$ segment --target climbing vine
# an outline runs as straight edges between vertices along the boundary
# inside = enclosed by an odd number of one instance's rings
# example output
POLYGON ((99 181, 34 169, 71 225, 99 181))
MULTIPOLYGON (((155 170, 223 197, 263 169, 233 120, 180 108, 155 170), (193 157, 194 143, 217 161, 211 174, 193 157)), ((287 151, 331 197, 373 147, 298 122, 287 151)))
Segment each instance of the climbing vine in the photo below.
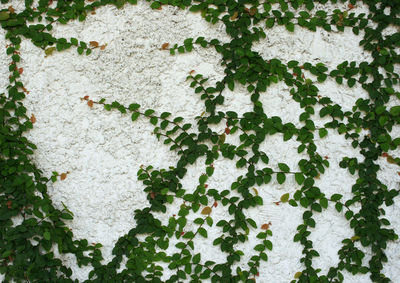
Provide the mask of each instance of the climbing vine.
POLYGON ((62 254, 74 254, 78 266, 92 265, 87 282, 201 282, 206 279, 216 282, 256 282, 262 260, 268 262, 268 253, 273 247, 269 222, 259 226, 244 212, 250 208, 264 205, 256 188, 275 179, 280 184, 293 177, 299 187, 293 195, 283 194, 278 202, 304 209, 303 220, 298 226, 293 240, 302 245, 302 269, 294 275, 293 282, 344 282, 343 269, 355 274, 369 274, 372 282, 391 282, 382 272, 383 264, 388 261, 385 251, 388 242, 398 238, 387 219, 383 207, 392 205, 400 189, 389 188, 378 179, 379 166, 376 161, 382 155, 391 163, 400 165, 400 158, 391 154, 400 144, 400 138, 391 136, 392 128, 400 123, 400 106, 389 106, 389 100, 398 102, 399 62, 400 32, 383 33, 390 25, 399 29, 400 4, 393 0, 329 1, 346 3, 343 10, 336 9, 331 14, 315 8, 315 3, 326 4, 328 0, 313 1, 309 0, 210 0, 206 1, 176 0, 149 1, 152 9, 161 9, 164 4, 200 13, 208 23, 223 23, 230 42, 203 37, 186 39, 182 45, 165 43, 160 48, 174 56, 197 48, 211 48, 220 54, 225 72, 223 79, 211 85, 206 77, 191 71, 188 75, 189 84, 204 103, 204 113, 196 118, 196 124, 191 124, 169 112, 157 113, 151 109, 144 109, 134 101, 129 105, 101 100, 95 101, 86 96, 81 99, 91 107, 102 107, 107 111, 117 111, 130 116, 133 122, 141 117, 153 125, 156 137, 179 156, 179 162, 166 170, 142 165, 137 174, 147 195, 148 207, 134 211, 135 226, 114 245, 112 261, 104 265, 100 244, 89 244, 86 239, 76 240, 67 225, 74 215, 65 205, 62 210, 55 208, 47 191, 48 182, 66 178, 68 172, 46 177, 30 159, 36 148, 24 135, 36 121, 34 115, 28 116, 23 100, 28 92, 21 80, 23 69, 18 66, 22 56, 19 51, 22 39, 28 39, 48 56, 74 47, 79 54, 90 55, 93 48, 106 48, 95 41, 87 43, 74 38, 57 38, 52 35, 53 24, 67 24, 72 20, 83 21, 100 6, 115 5, 118 9, 129 4, 136 4, 136 0, 38 0, 25 0, 25 9, 19 13, 10 5, 0 11, 0 22, 8 42, 6 52, 9 57, 9 84, 0 97, 0 273, 5 275, 5 282, 72 282, 72 270, 53 254, 56 248, 62 254), (342 32, 350 28, 355 35, 364 34, 360 44, 374 59, 370 62, 343 62, 330 71, 323 63, 314 64, 296 61, 282 62, 275 58, 264 59, 253 48, 254 43, 264 38, 275 25, 285 26, 290 34, 301 28, 313 31, 320 29, 342 32), (332 130, 343 136, 362 154, 362 159, 344 157, 339 166, 358 177, 352 188, 352 198, 345 200, 341 194, 325 195, 324 189, 316 186, 315 179, 323 175, 330 162, 320 155, 314 139, 325 138, 332 130), (309 237, 316 225, 315 217, 330 205, 344 215, 355 235, 343 240, 339 253, 339 263, 323 274, 313 266, 313 259, 319 255, 309 237), (269 86, 282 80, 290 89, 288 95, 301 106, 300 126, 285 122, 279 117, 269 117, 259 97, 268 92, 269 86), (285 163, 270 164, 267 151, 262 151, 259 146, 268 136, 281 133, 284 141, 293 139, 299 142, 298 151, 308 156, 300 161, 296 172, 285 163), (351 111, 344 111, 340 105, 320 93, 314 83, 326 81, 328 77, 351 88, 359 84, 368 94, 368 98, 358 98, 351 111), (214 174, 214 162, 222 158, 234 160, 245 173, 232 180, 231 189, 219 190, 207 187, 207 179, 214 174), (234 90, 237 85, 244 85, 251 97, 253 111, 239 114, 233 111, 219 111, 218 106, 224 104, 224 89, 234 90), (206 261, 195 250, 196 242, 208 238, 207 227, 218 226, 219 236, 209 241, 227 257, 225 262, 206 261), (187 192, 180 183, 188 168, 203 156, 207 167, 201 175, 193 192, 187 192), (236 248, 238 243, 248 242, 250 233, 256 233, 257 242, 247 243, 254 247, 246 268, 232 268, 243 260, 244 253, 236 248), (177 215, 171 216, 165 225, 156 216, 155 212, 164 212, 171 203, 181 204, 177 215), (227 218, 214 223, 212 210, 220 204, 227 210, 227 218), (240 138, 239 144, 228 143, 225 136, 237 134, 240 138), (369 14, 352 12, 357 5, 367 5, 369 14), (314 119, 330 117, 322 127, 315 127, 314 119), (189 214, 197 214, 192 231, 188 228, 189 214), (368 262, 359 244, 369 249, 372 255, 368 262), (169 243, 174 241, 177 252, 168 254, 169 243), (162 263, 167 263, 170 275, 166 280, 162 263), (222 125, 223 134, 212 129, 222 125))

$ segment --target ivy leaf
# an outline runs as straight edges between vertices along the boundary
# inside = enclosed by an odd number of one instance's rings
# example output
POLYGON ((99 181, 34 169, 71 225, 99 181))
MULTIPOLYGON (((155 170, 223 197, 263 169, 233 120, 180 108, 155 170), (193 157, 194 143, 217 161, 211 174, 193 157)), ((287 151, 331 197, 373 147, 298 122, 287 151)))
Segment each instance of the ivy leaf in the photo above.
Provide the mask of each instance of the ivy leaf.
POLYGON ((201 214, 206 215, 207 215, 211 214, 212 210, 212 208, 208 206, 207 206, 203 208, 201 212, 201 214))
POLYGON ((10 17, 9 13, 4 11, 2 12, 0 12, 0 21, 4 21, 9 19, 10 17))
POLYGON ((290 22, 285 25, 285 26, 288 31, 293 32, 294 32, 294 28, 295 28, 293 23, 291 22, 290 22))
POLYGON ((283 184, 285 182, 286 178, 285 174, 280 172, 278 173, 277 174, 277 180, 279 184, 283 184))
POLYGON ((280 200, 283 204, 284 203, 288 202, 289 198, 289 193, 287 193, 283 194, 280 198, 280 200))
POLYGON ((198 229, 199 234, 205 238, 209 237, 208 236, 207 231, 203 228, 202 227, 198 229))
POLYGON ((131 117, 132 121, 138 120, 137 119, 140 115, 140 113, 138 112, 133 112, 131 117))
POLYGON ((325 137, 328 133, 328 131, 324 128, 320 128, 319 131, 319 137, 321 138, 325 137))
POLYGON ((46 231, 43 233, 43 235, 44 239, 49 241, 51 237, 51 236, 50 232, 46 231))
POLYGON ((299 186, 300 185, 303 183, 303 182, 305 178, 303 174, 301 173, 295 173, 295 179, 299 186))
POLYGON ((278 163, 278 166, 280 170, 286 173, 287 173, 291 170, 290 169, 285 163, 278 163))
POLYGON ((198 264, 200 262, 201 258, 201 254, 199 253, 195 255, 194 255, 192 259, 192 261, 194 264, 198 264))
POLYGON ((272 28, 274 26, 275 20, 274 18, 269 18, 266 22, 266 27, 268 28, 272 28))

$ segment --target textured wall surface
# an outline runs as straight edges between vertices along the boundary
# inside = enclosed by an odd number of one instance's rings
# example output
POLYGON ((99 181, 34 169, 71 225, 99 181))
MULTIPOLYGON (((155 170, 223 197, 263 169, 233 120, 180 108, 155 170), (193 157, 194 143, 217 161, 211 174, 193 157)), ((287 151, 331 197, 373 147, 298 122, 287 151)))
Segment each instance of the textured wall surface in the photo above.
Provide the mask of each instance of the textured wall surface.
MULTIPOLYGON (((152 127, 144 118, 132 123, 129 116, 107 111, 97 106, 90 108, 80 99, 86 95, 95 100, 102 98, 127 104, 135 102, 159 112, 167 111, 191 121, 203 112, 203 103, 186 80, 189 71, 193 70, 210 78, 211 84, 224 76, 219 54, 211 49, 196 48, 192 53, 174 56, 160 48, 163 43, 182 43, 185 38, 202 36, 228 41, 223 26, 208 24, 199 15, 165 6, 160 10, 151 10, 148 4, 140 2, 137 6, 126 5, 120 10, 110 6, 99 9, 84 22, 72 22, 67 25, 55 25, 55 36, 108 44, 104 50, 95 49, 90 56, 81 56, 73 49, 45 57, 44 51, 23 40, 21 50, 23 73, 22 80, 30 93, 24 102, 30 114, 34 114, 37 120, 27 137, 38 146, 34 160, 48 177, 52 171, 70 172, 65 180, 50 184, 49 190, 55 205, 61 208, 63 201, 76 217, 69 224, 77 238, 86 238, 90 241, 104 244, 103 253, 106 262, 111 258, 111 250, 117 239, 134 226, 133 211, 147 205, 143 184, 137 180, 136 173, 141 164, 162 168, 175 165, 178 157, 152 135, 152 127)), ((263 262, 257 282, 289 282, 302 267, 299 262, 302 246, 292 241, 296 228, 301 222, 303 209, 275 203, 286 191, 292 195, 299 188, 294 179, 289 178, 282 186, 275 181, 258 188, 259 193, 264 199, 264 207, 247 211, 259 225, 271 221, 273 247, 267 263, 263 262)), ((295 33, 289 33, 280 26, 267 31, 267 37, 254 47, 264 58, 277 58, 285 62, 292 60, 314 63, 321 62, 332 68, 344 61, 371 61, 371 57, 358 46, 361 36, 355 36, 349 29, 343 33, 319 31, 314 33, 297 28, 295 33)), ((316 182, 325 194, 342 193, 346 199, 351 196, 351 187, 357 178, 337 165, 344 156, 362 158, 341 135, 331 131, 326 138, 316 140, 319 154, 329 157, 330 167, 316 182)), ((321 255, 314 264, 324 272, 339 261, 337 253, 344 238, 354 235, 343 215, 331 207, 316 216, 317 225, 310 238, 321 255)), ((288 86, 279 82, 263 93, 261 99, 269 116, 278 115, 285 121, 299 125, 298 117, 301 112, 298 104, 291 99, 288 86)), ((294 139, 283 143, 282 136, 274 135, 266 140, 261 147, 270 156, 270 164, 285 162, 293 169, 297 169, 297 162, 304 157, 296 152, 298 144, 294 139)), ((327 82, 317 85, 321 93, 347 109, 351 109, 357 99, 367 95, 361 87, 340 86, 328 78, 327 82)), ((208 182, 209 188, 227 189, 241 171, 236 169, 234 161, 220 160, 214 164, 215 172, 208 182)), ((225 104, 219 109, 236 111, 240 114, 252 109, 250 98, 245 88, 237 87, 234 92, 225 91, 225 104)), ((385 274, 395 281, 400 277, 400 241, 388 244, 387 255, 389 260, 384 269, 385 274)), ((203 259, 224 260, 225 256, 212 246, 212 241, 218 234, 218 230, 210 227, 208 240, 198 240, 196 248, 202 252, 203 259)), ((378 161, 381 166, 380 179, 391 189, 399 186, 399 168, 383 159, 378 161)), ((188 173, 182 181, 185 189, 194 190, 200 173, 204 171, 204 161, 188 167, 188 173)), ((400 209, 397 203, 385 210, 395 232, 400 233, 400 209)), ((88 269, 75 266, 71 257, 63 256, 64 260, 73 266, 74 276, 81 281, 87 278, 88 269)), ((346 273, 345 282, 369 282, 368 276, 356 276, 346 273)), ((214 223, 228 214, 222 205, 213 210, 214 223)), ((8 73, 6 64, 0 64, 2 91, 7 84, 8 73)), ((164 222, 178 210, 180 203, 175 202, 160 219, 164 222)), ((253 245, 248 243, 241 247, 245 254, 250 254, 253 245)), ((7 44, 1 30, 0 44, 3 48, 7 44)), ((9 62, 3 50, 0 54, 1 62, 9 62)), ((316 126, 327 122, 315 116, 316 126)), ((344 6, 328 6, 327 11, 344 6)), ((400 132, 396 127, 392 133, 397 136, 400 132)), ((17 8, 24 1, 14 1, 17 8)), ((246 260, 242 260, 243 268, 247 267, 246 260)), ((231 142, 238 138, 229 136, 231 142)), ((370 254, 367 250, 366 263, 370 254)), ((221 124, 220 133, 225 128, 221 124)))

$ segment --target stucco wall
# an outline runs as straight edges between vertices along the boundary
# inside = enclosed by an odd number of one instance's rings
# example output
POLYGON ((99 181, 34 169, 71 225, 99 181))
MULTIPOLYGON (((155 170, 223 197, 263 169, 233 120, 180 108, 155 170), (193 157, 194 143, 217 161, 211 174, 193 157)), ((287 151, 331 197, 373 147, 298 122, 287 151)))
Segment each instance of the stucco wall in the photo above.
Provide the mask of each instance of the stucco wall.
MULTIPOLYGON (((203 112, 203 104, 186 81, 187 72, 194 70, 210 78, 211 83, 223 78, 223 69, 220 65, 220 56, 212 49, 195 48, 193 53, 173 56, 159 48, 164 43, 181 43, 188 37, 218 38, 222 41, 228 40, 223 26, 206 23, 199 15, 169 7, 151 11, 147 2, 141 2, 135 6, 127 5, 120 10, 110 6, 99 9, 84 22, 72 22, 65 26, 55 25, 55 36, 98 42, 108 46, 102 51, 96 48, 90 56, 81 56, 73 49, 45 57, 44 51, 23 40, 21 51, 23 72, 22 81, 30 92, 25 101, 28 111, 36 117, 34 128, 26 135, 38 146, 34 159, 47 177, 53 171, 70 172, 65 180, 50 184, 49 189, 55 205, 61 208, 62 201, 76 216, 69 224, 77 238, 86 238, 90 241, 104 244, 103 254, 107 262, 111 257, 111 250, 117 239, 134 226, 133 211, 147 205, 142 183, 137 180, 136 173, 141 164, 162 168, 175 165, 178 157, 151 134, 153 128, 144 118, 132 123, 129 116, 107 111, 98 106, 90 108, 80 99, 86 95, 95 100, 105 98, 110 101, 116 100, 124 104, 137 103, 160 112, 167 111, 191 121, 203 112)), ((301 222, 303 210, 286 205, 274 205, 285 192, 293 194, 299 187, 291 177, 281 186, 275 181, 258 189, 259 193, 264 199, 264 207, 248 211, 258 224, 271 221, 273 250, 268 252, 269 262, 263 262, 257 282, 289 282, 302 267, 299 262, 302 247, 292 240, 297 227, 301 222)), ((355 36, 349 29, 343 33, 319 31, 315 33, 298 28, 293 35, 279 26, 267 31, 267 37, 254 47, 265 58, 278 58, 283 61, 295 60, 314 63, 322 62, 331 68, 344 61, 371 61, 371 57, 358 46, 361 36, 355 36)), ((351 196, 351 187, 356 178, 337 166, 344 156, 362 158, 343 137, 330 130, 328 136, 316 142, 320 155, 329 157, 330 167, 316 182, 325 194, 341 193, 347 198, 351 196)), ((320 267, 323 273, 338 262, 337 252, 344 238, 351 237, 353 233, 343 215, 330 206, 325 212, 316 215, 317 225, 310 238, 321 255, 315 262, 315 267, 320 267)), ((268 116, 280 115, 283 121, 299 125, 298 117, 301 112, 299 105, 290 98, 287 85, 280 83, 271 87, 261 98, 268 116)), ((297 163, 303 156, 297 153, 298 143, 293 139, 284 143, 281 136, 276 135, 267 139, 262 147, 269 155, 271 164, 284 161, 292 168, 297 169, 297 163)), ((329 78, 325 83, 317 85, 321 93, 347 109, 351 109, 358 97, 367 97, 362 87, 339 86, 329 78)), ((239 173, 233 161, 220 160, 214 164, 215 172, 208 182, 209 188, 228 189, 239 173)), ((225 91, 226 103, 221 109, 243 113, 252 109, 250 98, 245 88, 237 87, 234 92, 225 91)), ((398 242, 388 244, 387 255, 389 260, 384 269, 385 274, 395 280, 400 277, 400 246, 398 242)), ((219 230, 210 227, 208 240, 197 239, 197 249, 202 252, 202 259, 225 260, 212 243, 219 230)), ((399 187, 399 168, 383 159, 378 161, 382 168, 380 180, 391 188, 399 187)), ((204 162, 197 162, 182 181, 185 189, 194 190, 199 176, 204 170, 204 162)), ((387 216, 396 232, 400 234, 400 213, 399 204, 386 208, 387 216)), ((87 278, 88 268, 80 269, 72 263, 75 277, 82 281, 87 278)), ((213 211, 214 223, 228 214, 221 204, 213 211)), ((368 276, 352 276, 346 273, 345 282, 369 282, 368 276)), ((8 77, 7 66, 1 65, 0 87, 4 90, 8 77)), ((178 210, 180 203, 175 202, 161 218, 164 222, 178 210)), ((241 249, 248 255, 254 245, 248 243, 241 249)), ((0 46, 5 47, 4 31, 1 31, 0 46)), ((9 62, 4 52, 0 52, 0 61, 9 62)), ((327 122, 316 117, 317 126, 327 122)), ((69 256, 63 256, 65 262, 73 262, 69 256)), ((23 1, 14 2, 14 7, 18 8, 23 1)), ((324 6, 329 10, 341 6, 324 6)), ((242 267, 248 267, 244 259, 242 267)), ((393 134, 400 133, 397 127, 393 134)), ((232 136, 231 141, 238 137, 232 136)))

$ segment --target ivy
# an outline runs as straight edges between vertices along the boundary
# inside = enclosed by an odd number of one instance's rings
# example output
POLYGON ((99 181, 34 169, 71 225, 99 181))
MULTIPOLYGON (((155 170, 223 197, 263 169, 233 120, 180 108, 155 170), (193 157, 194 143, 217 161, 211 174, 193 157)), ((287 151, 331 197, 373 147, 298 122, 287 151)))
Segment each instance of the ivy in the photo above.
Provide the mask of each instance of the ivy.
POLYGON ((200 13, 207 22, 223 24, 230 41, 222 44, 218 39, 188 38, 181 45, 165 43, 160 47, 173 55, 192 51, 197 48, 212 48, 222 56, 221 65, 225 67, 225 77, 211 86, 203 75, 190 72, 188 78, 191 87, 204 103, 204 113, 196 118, 196 126, 169 112, 158 113, 152 109, 143 109, 137 102, 126 106, 118 102, 94 101, 87 96, 81 99, 90 107, 102 107, 107 111, 118 111, 132 120, 145 119, 154 127, 153 134, 180 157, 177 164, 167 169, 157 169, 152 166, 141 166, 137 173, 147 195, 148 207, 134 211, 136 225, 126 234, 119 238, 113 250, 113 259, 107 264, 102 263, 101 244, 75 239, 67 224, 74 214, 64 205, 62 210, 55 208, 47 192, 47 183, 66 179, 68 174, 55 172, 47 179, 34 163, 31 157, 37 147, 22 135, 33 128, 36 118, 28 116, 23 101, 28 91, 20 80, 24 69, 17 67, 21 59, 20 48, 22 40, 29 40, 47 56, 73 48, 80 54, 90 55, 93 49, 106 47, 95 41, 87 43, 76 38, 56 38, 51 34, 55 23, 67 24, 72 20, 83 21, 100 6, 113 5, 120 9, 129 4, 137 4, 136 0, 104 0, 39 1, 25 0, 25 10, 18 12, 11 6, 0 9, 0 22, 8 42, 6 53, 9 57, 9 84, 0 97, 0 256, 0 273, 5 275, 5 282, 72 282, 72 269, 54 256, 54 249, 63 254, 74 254, 78 266, 92 265, 87 282, 201 282, 206 279, 216 282, 254 282, 259 274, 261 261, 268 262, 268 252, 272 250, 270 223, 258 224, 244 213, 248 208, 264 205, 257 188, 272 181, 282 184, 292 177, 299 186, 294 194, 284 193, 275 204, 288 204, 305 210, 293 240, 302 244, 301 271, 295 272, 293 282, 344 282, 344 269, 353 274, 368 274, 372 282, 390 282, 382 272, 387 244, 399 238, 384 215, 383 205, 390 206, 399 194, 399 189, 389 189, 377 176, 381 169, 376 161, 381 155, 391 164, 400 165, 400 158, 389 154, 400 145, 400 138, 391 136, 392 128, 400 123, 400 105, 389 106, 388 101, 400 99, 400 93, 395 90, 400 81, 395 69, 400 60, 397 50, 400 40, 399 32, 383 35, 388 25, 399 26, 400 5, 396 1, 339 1, 346 3, 345 9, 328 12, 318 8, 329 0, 311 0, 226 1, 214 0, 203 2, 186 0, 166 1, 149 1, 151 9, 161 9, 165 4, 200 13), (374 58, 371 62, 342 62, 332 71, 321 63, 291 61, 284 63, 275 58, 264 59, 252 47, 254 43, 266 37, 269 29, 277 25, 284 26, 290 34, 300 29, 342 32, 347 28, 357 35, 365 34, 359 45, 374 58), (328 160, 318 154, 315 138, 323 139, 333 132, 341 133, 363 157, 359 159, 344 156, 339 166, 358 178, 352 186, 352 197, 346 201, 338 192, 328 197, 315 183, 329 166, 328 160), (323 211, 332 205, 354 231, 354 237, 343 239, 339 252, 339 263, 323 275, 313 265, 313 258, 320 257, 309 237, 317 224, 315 215, 323 211), (290 88, 290 95, 303 111, 298 118, 300 126, 285 122, 279 117, 266 115, 260 98, 270 85, 282 81, 290 88), (281 133, 284 141, 294 139, 299 142, 298 151, 306 156, 298 162, 299 171, 292 171, 286 163, 270 164, 268 153, 261 150, 260 145, 267 137, 281 133), (340 105, 319 93, 316 83, 322 83, 329 78, 349 87, 361 86, 368 94, 368 99, 359 98, 350 111, 344 111, 340 105), (244 173, 234 179, 229 190, 208 188, 207 180, 214 174, 214 162, 221 158, 230 158, 244 173), (253 110, 239 115, 233 111, 218 111, 218 106, 225 104, 224 89, 234 90, 240 84, 245 86, 253 104, 253 110), (193 164, 204 156, 206 168, 201 174, 194 191, 189 193, 183 188, 180 180, 186 175, 188 165, 193 164), (227 257, 225 262, 204 261, 200 253, 195 253, 196 242, 208 240, 227 257), (244 254, 236 244, 249 242, 249 233, 257 233, 247 267, 231 268, 242 261, 244 254), (156 212, 165 213, 168 206, 180 204, 178 214, 169 218, 165 225, 154 216, 156 212), (214 209, 221 204, 228 213, 226 218, 214 223, 214 209), (369 14, 352 12, 359 2, 369 7, 369 14), (207 227, 218 227, 220 236, 210 240, 207 227), (365 253, 357 247, 356 242, 370 249, 371 259, 365 263, 365 253), (320 127, 316 126, 315 115, 331 120, 320 127), (230 144, 225 137, 235 134, 239 136, 239 144, 230 144), (171 276, 164 281, 162 262, 167 263, 171 276), (168 255, 167 250, 174 241, 176 252, 168 255), (223 132, 213 130, 215 125, 223 125, 223 132), (22 219, 21 224, 13 223, 16 215, 22 219), (312 74, 316 79, 305 79, 305 75, 312 74), (128 261, 121 267, 124 256, 128 261), (360 210, 352 209, 356 204, 360 210))

